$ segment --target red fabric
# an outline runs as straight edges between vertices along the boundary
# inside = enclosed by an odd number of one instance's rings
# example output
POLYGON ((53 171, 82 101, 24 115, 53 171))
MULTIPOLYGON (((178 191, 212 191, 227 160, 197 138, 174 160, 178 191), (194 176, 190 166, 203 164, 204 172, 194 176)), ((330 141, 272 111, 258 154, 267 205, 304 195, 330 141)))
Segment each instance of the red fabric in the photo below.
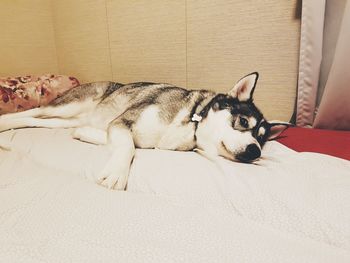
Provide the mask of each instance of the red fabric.
POLYGON ((295 127, 291 127, 284 131, 277 140, 278 141, 286 146, 299 152, 314 152, 326 154, 349 160, 350 160, 350 131, 339 131, 318 129, 314 129, 295 127))

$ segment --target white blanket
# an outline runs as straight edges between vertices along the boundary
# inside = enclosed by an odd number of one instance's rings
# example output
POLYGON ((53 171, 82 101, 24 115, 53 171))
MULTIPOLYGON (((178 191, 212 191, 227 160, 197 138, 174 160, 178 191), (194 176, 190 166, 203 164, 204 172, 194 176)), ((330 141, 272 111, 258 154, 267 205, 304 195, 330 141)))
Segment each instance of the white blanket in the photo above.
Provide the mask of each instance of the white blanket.
POLYGON ((0 133, 0 216, 0 262, 294 262, 350 262, 350 162, 329 156, 310 153, 297 153, 276 142, 268 143, 263 152, 263 159, 255 165, 230 162, 223 159, 212 162, 193 152, 176 152, 156 150, 137 150, 130 175, 127 193, 108 190, 93 183, 90 178, 101 169, 108 157, 107 151, 101 146, 95 146, 70 139, 70 130, 26 129, 0 133))

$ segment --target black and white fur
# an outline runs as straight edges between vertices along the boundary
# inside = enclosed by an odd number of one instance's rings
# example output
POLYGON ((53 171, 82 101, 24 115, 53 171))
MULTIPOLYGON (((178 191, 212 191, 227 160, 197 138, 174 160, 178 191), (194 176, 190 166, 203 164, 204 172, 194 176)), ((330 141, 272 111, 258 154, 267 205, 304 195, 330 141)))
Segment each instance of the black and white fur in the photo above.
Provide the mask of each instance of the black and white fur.
POLYGON ((111 82, 100 82, 84 84, 67 92, 47 106, 17 113, 8 114, 0 116, 0 132, 11 129, 29 127, 68 128, 75 127, 73 134, 74 138, 90 143, 107 145, 111 152, 111 156, 104 168, 97 177, 97 182, 108 188, 122 190, 126 188, 130 166, 134 156, 135 148, 154 148, 183 151, 190 151, 196 149, 208 156, 222 156, 228 159, 249 162, 256 160, 260 157, 262 147, 267 140, 275 137, 287 127, 287 123, 266 121, 261 113, 254 104, 252 96, 258 79, 258 73, 251 73, 243 78, 226 94, 217 93, 206 90, 188 90, 168 84, 142 83, 123 84, 111 82))

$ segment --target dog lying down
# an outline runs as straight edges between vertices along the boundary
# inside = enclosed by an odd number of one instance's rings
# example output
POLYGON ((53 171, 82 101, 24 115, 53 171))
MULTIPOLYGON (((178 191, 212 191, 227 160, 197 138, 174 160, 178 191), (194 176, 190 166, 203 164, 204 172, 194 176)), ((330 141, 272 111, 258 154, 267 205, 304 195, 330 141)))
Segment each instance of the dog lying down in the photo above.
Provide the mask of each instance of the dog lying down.
POLYGON ((100 145, 106 145, 111 151, 110 159, 97 177, 97 183, 111 189, 122 190, 126 188, 130 167, 136 148, 156 148, 169 150, 186 151, 197 150, 205 156, 211 158, 219 156, 232 160, 244 162, 252 162, 260 158, 262 148, 265 142, 279 135, 290 124, 281 122, 268 122, 253 102, 252 96, 258 79, 258 73, 254 72, 244 77, 226 94, 217 93, 206 90, 188 90, 168 84, 160 84, 144 82, 127 84, 123 84, 111 82, 100 82, 85 84, 68 91, 47 106, 16 113, 7 114, 0 116, 0 132, 11 129, 30 127, 65 128, 74 127, 73 137, 82 141, 100 145))

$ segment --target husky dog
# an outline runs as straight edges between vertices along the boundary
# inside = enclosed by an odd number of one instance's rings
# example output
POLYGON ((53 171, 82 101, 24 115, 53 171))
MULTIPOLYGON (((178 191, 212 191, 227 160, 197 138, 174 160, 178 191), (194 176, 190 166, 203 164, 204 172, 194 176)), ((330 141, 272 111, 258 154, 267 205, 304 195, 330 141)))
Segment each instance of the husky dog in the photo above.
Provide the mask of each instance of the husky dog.
POLYGON ((17 113, 7 114, 0 116, 0 132, 10 129, 28 127, 67 128, 75 127, 73 137, 82 141, 100 145, 106 145, 111 151, 111 157, 96 179, 98 183, 108 188, 122 190, 126 188, 130 166, 134 156, 135 148, 153 148, 182 151, 189 151, 197 149, 207 156, 221 156, 228 159, 246 162, 251 162, 258 159, 261 155, 261 149, 266 141, 275 137, 287 127, 289 123, 275 122, 268 122, 254 104, 252 96, 258 79, 258 73, 254 72, 244 77, 226 94, 217 93, 206 90, 188 90, 168 84, 160 84, 144 82, 127 84, 123 84, 112 82, 100 82, 85 84, 68 91, 53 101, 47 106, 17 113))

